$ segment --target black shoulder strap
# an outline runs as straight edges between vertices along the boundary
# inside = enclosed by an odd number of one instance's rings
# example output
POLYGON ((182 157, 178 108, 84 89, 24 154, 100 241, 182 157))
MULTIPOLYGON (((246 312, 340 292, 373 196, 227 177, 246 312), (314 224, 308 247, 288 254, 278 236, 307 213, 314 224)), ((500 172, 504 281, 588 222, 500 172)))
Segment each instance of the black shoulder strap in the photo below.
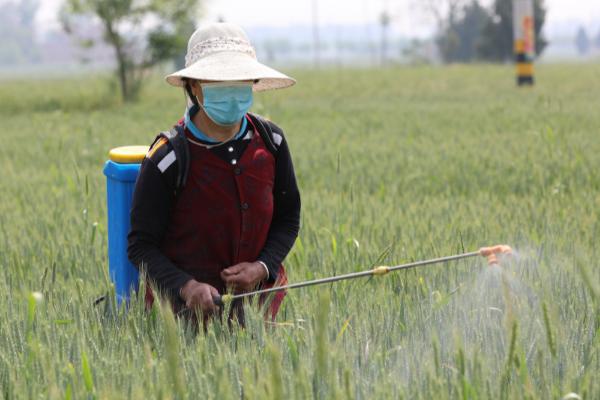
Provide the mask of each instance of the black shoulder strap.
POLYGON ((270 124, 267 120, 260 116, 256 114, 252 113, 248 113, 252 121, 255 125, 263 141, 270 152, 276 157, 278 149, 273 142, 273 131, 270 124))
POLYGON ((177 195, 185 185, 188 176, 190 159, 189 149, 186 136, 185 135, 183 127, 180 125, 176 125, 170 130, 161 132, 158 138, 163 137, 167 139, 173 150, 178 164, 178 171, 177 180, 174 185, 175 189, 175 194, 177 195))
MULTIPOLYGON (((161 137, 166 138, 174 151, 178 165, 178 171, 177 180, 174 185, 175 189, 175 195, 179 194, 185 185, 188 175, 190 163, 189 145, 182 125, 177 125, 169 131, 160 132, 159 136, 155 140, 156 143, 161 137)), ((276 157, 278 149, 273 140, 274 133, 269 121, 258 115, 252 113, 248 113, 266 146, 271 153, 276 157)))

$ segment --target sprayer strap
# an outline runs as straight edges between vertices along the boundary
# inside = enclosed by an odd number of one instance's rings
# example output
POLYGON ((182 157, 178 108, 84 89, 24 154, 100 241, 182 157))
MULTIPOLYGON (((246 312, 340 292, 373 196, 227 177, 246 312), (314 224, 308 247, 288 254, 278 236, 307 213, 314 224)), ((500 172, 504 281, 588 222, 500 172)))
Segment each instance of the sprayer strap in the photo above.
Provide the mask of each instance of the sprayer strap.
POLYGON ((177 125, 170 130, 161 132, 156 140, 160 138, 165 138, 168 142, 173 150, 173 154, 175 161, 177 161, 178 170, 177 179, 174 186, 176 196, 184 186, 188 175, 190 158, 188 145, 186 136, 182 125, 177 125))
POLYGON ((268 149, 273 155, 276 158, 279 144, 280 145, 283 138, 280 134, 274 132, 269 121, 262 117, 256 114, 252 113, 248 113, 249 118, 250 117, 251 121, 258 131, 263 141, 268 149))

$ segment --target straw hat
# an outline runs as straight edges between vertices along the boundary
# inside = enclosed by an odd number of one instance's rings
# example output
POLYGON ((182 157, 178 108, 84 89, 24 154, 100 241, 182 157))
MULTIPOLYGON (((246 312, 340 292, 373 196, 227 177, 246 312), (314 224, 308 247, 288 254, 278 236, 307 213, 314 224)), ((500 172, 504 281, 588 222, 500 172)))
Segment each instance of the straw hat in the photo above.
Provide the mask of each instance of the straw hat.
POLYGON ((182 78, 189 78, 199 80, 222 81, 228 81, 259 80, 253 86, 254 91, 259 91, 289 87, 296 83, 294 79, 261 63, 257 60, 255 51, 244 31, 236 25, 229 23, 211 23, 195 31, 189 39, 187 52, 185 60, 185 68, 167 76, 165 81, 174 86, 183 87, 182 78))

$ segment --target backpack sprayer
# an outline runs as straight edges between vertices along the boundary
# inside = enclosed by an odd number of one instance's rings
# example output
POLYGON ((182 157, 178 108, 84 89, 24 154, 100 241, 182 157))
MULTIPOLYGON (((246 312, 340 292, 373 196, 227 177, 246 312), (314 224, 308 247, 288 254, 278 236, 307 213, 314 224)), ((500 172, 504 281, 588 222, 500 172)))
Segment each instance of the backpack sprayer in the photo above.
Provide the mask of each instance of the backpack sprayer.
POLYGON ((489 247, 483 247, 476 251, 449 256, 414 262, 395 266, 378 266, 369 270, 307 281, 275 287, 267 289, 237 294, 225 294, 221 296, 213 296, 214 305, 223 306, 235 300, 251 296, 276 292, 289 289, 293 289, 358 278, 370 276, 383 276, 390 272, 419 267, 427 265, 452 261, 479 256, 486 257, 490 266, 499 264, 498 255, 508 255, 512 254, 512 250, 510 246, 506 245, 497 245, 489 247))
MULTIPOLYGON (((114 284, 117 303, 128 303, 131 292, 139 289, 139 278, 138 269, 130 263, 127 254, 127 235, 130 229, 130 220, 129 216, 135 184, 141 164, 149 150, 149 146, 124 146, 111 149, 109 153, 109 159, 105 164, 103 172, 107 180, 108 238, 109 262, 109 276, 114 284)), ((176 126, 169 131, 161 132, 155 140, 162 139, 167 140, 173 148, 179 166, 177 179, 174 183, 176 194, 181 190, 187 178, 190 158, 187 143, 185 136, 176 126)), ((259 134, 269 151, 276 157, 278 146, 277 136, 281 140, 281 135, 275 131, 267 120, 256 114, 248 113, 248 120, 259 134)))
MULTIPOLYGON (((109 275, 114 284, 118 304, 129 301, 130 291, 137 291, 139 282, 138 271, 129 261, 127 257, 127 234, 129 230, 129 212, 135 183, 141 162, 148 150, 148 146, 128 146, 113 149, 110 153, 110 160, 105 164, 104 173, 107 178, 107 187, 109 250, 109 275)), ((489 265, 499 264, 498 255, 508 255, 512 253, 511 247, 506 245, 498 245, 489 247, 483 247, 476 251, 455 255, 414 262, 395 266, 378 266, 370 270, 323 278, 237 294, 227 294, 213 297, 214 305, 223 306, 235 300, 256 295, 272 293, 289 289, 294 289, 369 276, 383 276, 390 272, 479 256, 486 257, 489 265)), ((104 299, 102 296, 96 303, 104 299)), ((188 311, 184 308, 181 312, 188 311)))

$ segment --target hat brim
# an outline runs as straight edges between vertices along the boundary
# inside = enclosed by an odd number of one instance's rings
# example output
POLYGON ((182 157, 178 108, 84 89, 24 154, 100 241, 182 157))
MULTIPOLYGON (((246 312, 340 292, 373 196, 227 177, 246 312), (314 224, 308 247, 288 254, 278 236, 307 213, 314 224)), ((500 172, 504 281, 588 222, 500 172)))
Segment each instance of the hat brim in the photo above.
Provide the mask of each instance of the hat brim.
POLYGON ((166 80, 170 85, 181 87, 183 86, 183 78, 212 81, 257 81, 253 87, 253 91, 260 91, 285 88, 293 85, 297 82, 292 78, 261 63, 249 55, 237 52, 219 52, 203 57, 195 63, 188 67, 166 76, 166 80))

